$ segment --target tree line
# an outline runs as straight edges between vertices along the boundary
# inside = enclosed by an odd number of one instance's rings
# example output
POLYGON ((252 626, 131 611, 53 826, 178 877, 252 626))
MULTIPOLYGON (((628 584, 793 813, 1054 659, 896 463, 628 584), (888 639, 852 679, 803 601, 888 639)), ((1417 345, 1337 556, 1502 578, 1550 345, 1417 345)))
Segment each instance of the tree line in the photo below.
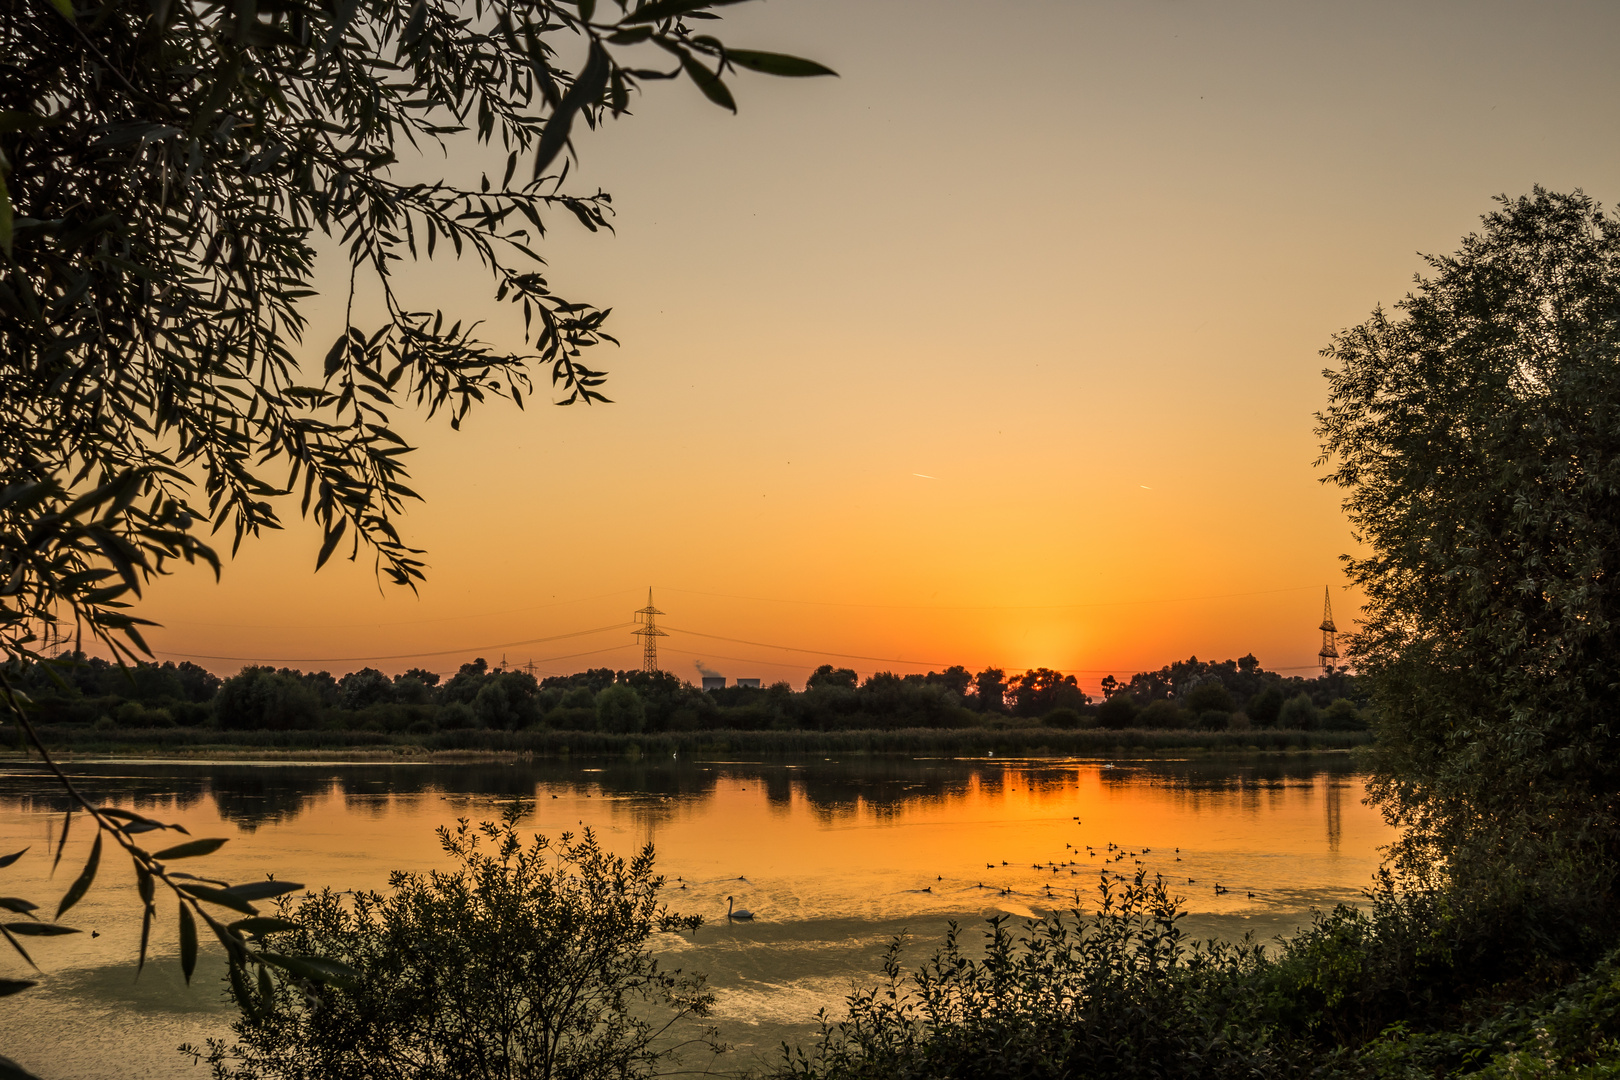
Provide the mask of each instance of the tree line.
POLYGON ((852 669, 823 664, 799 688, 788 683, 704 690, 672 674, 595 668, 568 675, 540 677, 522 669, 491 666, 483 657, 462 665, 449 679, 417 667, 393 676, 369 667, 341 675, 251 665, 224 679, 189 661, 121 665, 83 655, 66 664, 27 666, 16 678, 37 702, 43 722, 92 725, 107 732, 126 728, 211 727, 221 731, 368 730, 413 734, 467 729, 589 731, 624 733, 714 730, 835 730, 992 725, 1223 730, 1258 728, 1357 730, 1367 727, 1367 699, 1352 674, 1336 671, 1309 679, 1264 670, 1252 654, 1236 660, 1205 662, 1194 657, 1122 679, 1104 678, 1099 700, 1080 689, 1076 676, 1044 667, 1013 673, 991 666, 975 673, 961 664, 923 674, 874 673, 863 679, 852 669))

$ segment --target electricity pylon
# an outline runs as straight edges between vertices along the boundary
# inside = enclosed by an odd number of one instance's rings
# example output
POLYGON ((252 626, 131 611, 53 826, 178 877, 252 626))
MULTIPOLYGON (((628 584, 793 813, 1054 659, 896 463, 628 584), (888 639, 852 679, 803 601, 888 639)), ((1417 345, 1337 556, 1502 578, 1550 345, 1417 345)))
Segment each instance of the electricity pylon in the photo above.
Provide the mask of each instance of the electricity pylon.
POLYGON ((668 635, 656 626, 656 616, 664 614, 653 606, 651 586, 650 586, 647 606, 635 612, 636 622, 640 624, 633 634, 643 640, 643 673, 656 674, 658 670, 656 639, 668 635))
POLYGON ((1319 661, 1324 671, 1331 671, 1335 666, 1335 662, 1339 656, 1336 646, 1336 627, 1332 616, 1330 588, 1325 587, 1324 596, 1324 618, 1320 628, 1322 632, 1322 645, 1319 654, 1319 661))

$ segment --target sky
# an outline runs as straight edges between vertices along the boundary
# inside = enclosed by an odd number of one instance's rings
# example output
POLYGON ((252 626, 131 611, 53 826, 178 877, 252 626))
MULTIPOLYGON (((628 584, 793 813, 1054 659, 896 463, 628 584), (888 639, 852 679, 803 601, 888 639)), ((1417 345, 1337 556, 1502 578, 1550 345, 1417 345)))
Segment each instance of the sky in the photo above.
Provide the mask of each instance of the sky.
MULTIPOLYGON (((578 137, 574 190, 612 192, 616 233, 597 235, 559 219, 543 252, 557 290, 611 309, 610 405, 483 409, 459 430, 406 417, 418 504, 401 524, 408 541, 427 549, 428 579, 417 595, 381 584, 366 558, 313 570, 319 537, 287 504, 288 530, 246 545, 222 575, 187 569, 153 584, 141 606, 158 659, 191 659, 225 675, 252 661, 312 669, 453 670, 476 655, 549 674, 641 663, 627 624, 651 587, 661 618, 660 667, 695 681, 700 670, 798 683, 820 662, 871 671, 1046 666, 1077 673, 1083 686, 1181 659, 1256 655, 1267 668, 1310 674, 1326 588, 1340 629, 1352 630, 1358 601, 1339 560, 1354 544, 1336 491, 1322 485, 1312 415, 1324 404, 1323 349, 1334 333, 1401 299, 1427 253, 1450 253, 1498 195, 1579 188, 1610 205, 1620 198, 1619 71, 1612 61, 1620 8, 1604 3, 1374 2, 769 0, 727 8, 717 33, 731 45, 797 53, 836 68, 838 79, 736 78, 737 116, 709 105, 689 82, 652 84, 624 119, 578 137)), ((474 267, 442 259, 401 272, 406 294, 485 323, 492 341, 514 341, 517 328, 474 267)), ((329 252, 320 265, 304 353, 316 367, 341 326, 346 270, 329 252)), ((403 167, 465 179, 496 156, 464 149, 403 167)))

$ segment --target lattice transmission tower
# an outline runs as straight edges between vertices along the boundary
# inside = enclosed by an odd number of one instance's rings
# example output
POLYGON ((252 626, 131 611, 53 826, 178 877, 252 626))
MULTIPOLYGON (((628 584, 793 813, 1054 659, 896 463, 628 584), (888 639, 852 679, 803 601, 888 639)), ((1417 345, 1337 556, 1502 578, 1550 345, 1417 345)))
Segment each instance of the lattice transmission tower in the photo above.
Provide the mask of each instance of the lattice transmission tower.
POLYGON ((1319 655, 1320 664, 1324 671, 1332 671, 1339 656, 1336 646, 1336 627, 1332 616, 1330 588, 1325 586, 1324 595, 1324 617, 1320 629, 1322 633, 1322 643, 1319 655))
POLYGON ((656 616, 664 614, 653 606, 652 590, 650 586, 647 606, 635 612, 636 620, 639 625, 632 635, 641 638, 643 643, 643 672, 650 674, 659 672, 656 641, 658 637, 669 636, 656 626, 656 616))

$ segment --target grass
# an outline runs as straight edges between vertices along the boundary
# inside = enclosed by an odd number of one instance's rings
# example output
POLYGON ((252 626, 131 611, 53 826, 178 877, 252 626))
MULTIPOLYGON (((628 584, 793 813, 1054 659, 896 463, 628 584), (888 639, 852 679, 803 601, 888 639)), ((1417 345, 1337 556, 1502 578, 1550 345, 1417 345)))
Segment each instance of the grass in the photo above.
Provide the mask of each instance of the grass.
POLYGON ((907 729, 823 732, 725 730, 630 734, 530 729, 515 732, 475 729, 416 734, 337 730, 231 732, 205 728, 173 728, 97 731, 81 725, 45 725, 39 730, 48 745, 60 752, 154 756, 282 756, 315 754, 368 757, 418 757, 426 755, 513 754, 534 756, 741 753, 768 756, 834 752, 868 754, 939 754, 955 756, 1125 756, 1177 751, 1220 753, 1341 750, 1369 744, 1370 733, 1256 729, 1246 732, 1128 729, 1061 730, 1046 728, 907 729))

